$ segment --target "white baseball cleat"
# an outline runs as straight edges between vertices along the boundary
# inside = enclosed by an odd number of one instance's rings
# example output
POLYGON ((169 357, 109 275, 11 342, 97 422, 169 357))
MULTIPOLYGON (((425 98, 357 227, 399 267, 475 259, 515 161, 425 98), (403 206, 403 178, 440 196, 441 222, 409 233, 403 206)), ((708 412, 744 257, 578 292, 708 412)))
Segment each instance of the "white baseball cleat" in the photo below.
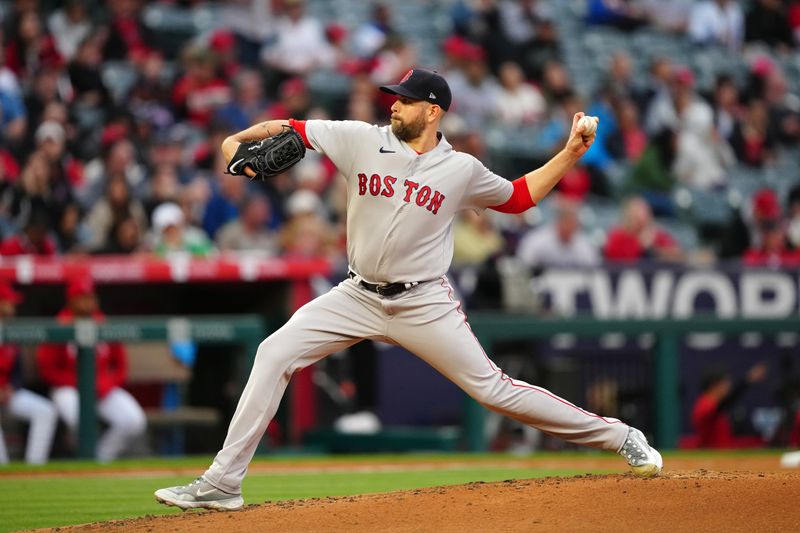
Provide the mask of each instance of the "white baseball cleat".
POLYGON ((237 510, 243 506, 243 499, 241 495, 228 493, 213 486, 201 476, 187 485, 158 489, 154 494, 157 501, 165 505, 176 506, 182 509, 203 508, 224 511, 237 510))
POLYGON ((639 477, 652 477, 656 476, 661 472, 663 465, 663 461, 659 452, 654 448, 650 446, 646 438, 642 432, 636 428, 630 427, 625 441, 618 453, 624 457, 630 466, 633 473, 639 477))

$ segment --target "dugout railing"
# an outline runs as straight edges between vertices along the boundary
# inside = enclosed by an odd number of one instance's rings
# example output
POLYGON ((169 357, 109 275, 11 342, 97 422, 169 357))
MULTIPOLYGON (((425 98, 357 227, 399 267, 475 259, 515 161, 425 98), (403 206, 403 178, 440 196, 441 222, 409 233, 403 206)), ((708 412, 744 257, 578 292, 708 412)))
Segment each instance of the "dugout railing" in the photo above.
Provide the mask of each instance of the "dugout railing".
MULTIPOLYGON (((547 339, 559 334, 570 334, 580 338, 598 338, 609 333, 634 336, 646 334, 654 335, 655 341, 653 347, 653 379, 652 400, 654 407, 655 444, 662 449, 673 449, 677 447, 680 434, 680 339, 694 333, 715 333, 731 335, 750 333, 776 334, 787 332, 800 333, 800 314, 778 319, 728 318, 704 316, 681 319, 599 319, 592 317, 540 318, 530 315, 517 315, 501 312, 476 312, 469 314, 469 322, 474 333, 489 354, 496 342, 502 341, 547 339)), ((462 424, 464 446, 471 451, 479 452, 488 450, 488 442, 484 430, 485 409, 468 396, 465 400, 462 424)))
POLYGON ((90 320, 79 320, 72 324, 61 324, 52 319, 30 318, 20 318, 0 323, 0 343, 13 343, 21 345, 35 345, 48 342, 75 342, 78 348, 79 429, 78 434, 78 457, 85 458, 94 458, 97 439, 97 427, 94 346, 101 341, 117 341, 130 343, 150 341, 193 341, 198 344, 240 344, 245 346, 247 358, 243 366, 244 380, 249 372, 259 344, 268 334, 264 321, 257 315, 225 315, 221 316, 186 317, 160 316, 137 317, 133 316, 109 318, 100 323, 90 320))

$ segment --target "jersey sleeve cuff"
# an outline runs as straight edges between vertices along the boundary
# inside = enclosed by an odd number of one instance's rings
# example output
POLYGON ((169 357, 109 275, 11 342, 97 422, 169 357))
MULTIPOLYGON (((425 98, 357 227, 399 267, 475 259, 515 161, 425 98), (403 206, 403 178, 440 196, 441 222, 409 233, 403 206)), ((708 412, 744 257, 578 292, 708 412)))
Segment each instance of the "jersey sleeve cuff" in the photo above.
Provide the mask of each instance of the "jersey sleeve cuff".
POLYGON ((516 214, 523 212, 536 205, 531 196, 527 184, 526 178, 524 176, 512 181, 513 189, 511 197, 503 204, 495 206, 489 206, 488 208, 499 212, 516 214))
POLYGON ((289 124, 293 129, 299 133, 305 144, 306 148, 314 150, 307 137, 306 130, 306 120, 298 120, 291 118, 289 120, 289 124))

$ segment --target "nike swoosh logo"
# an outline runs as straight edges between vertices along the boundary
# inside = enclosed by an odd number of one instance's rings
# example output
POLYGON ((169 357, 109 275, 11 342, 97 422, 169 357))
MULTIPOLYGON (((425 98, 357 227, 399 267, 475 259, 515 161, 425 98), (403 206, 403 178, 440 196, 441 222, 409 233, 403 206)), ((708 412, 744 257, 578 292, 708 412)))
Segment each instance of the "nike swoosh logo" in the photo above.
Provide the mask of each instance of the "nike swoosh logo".
POLYGON ((209 495, 213 493, 217 489, 211 489, 206 491, 198 490, 197 492, 197 496, 200 497, 204 497, 209 495))
POLYGON ((391 150, 387 150, 383 147, 380 147, 379 152, 382 153, 396 153, 396 151, 391 150))

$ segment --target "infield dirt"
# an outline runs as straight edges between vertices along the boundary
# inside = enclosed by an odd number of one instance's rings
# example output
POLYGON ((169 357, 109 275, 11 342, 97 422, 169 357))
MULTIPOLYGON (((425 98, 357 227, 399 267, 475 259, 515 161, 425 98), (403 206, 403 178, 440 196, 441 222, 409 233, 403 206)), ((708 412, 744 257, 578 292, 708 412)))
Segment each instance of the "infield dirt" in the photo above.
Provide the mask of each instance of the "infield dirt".
POLYGON ((187 512, 179 515, 148 517, 62 528, 58 531, 125 531, 144 532, 235 531, 239 533, 268 531, 283 532, 389 532, 412 531, 457 532, 584 531, 612 532, 629 531, 800 531, 800 472, 713 471, 701 470, 670 470, 655 479, 643 480, 628 474, 591 475, 563 478, 548 478, 460 485, 377 494, 331 498, 318 498, 252 504, 237 512, 187 512))

